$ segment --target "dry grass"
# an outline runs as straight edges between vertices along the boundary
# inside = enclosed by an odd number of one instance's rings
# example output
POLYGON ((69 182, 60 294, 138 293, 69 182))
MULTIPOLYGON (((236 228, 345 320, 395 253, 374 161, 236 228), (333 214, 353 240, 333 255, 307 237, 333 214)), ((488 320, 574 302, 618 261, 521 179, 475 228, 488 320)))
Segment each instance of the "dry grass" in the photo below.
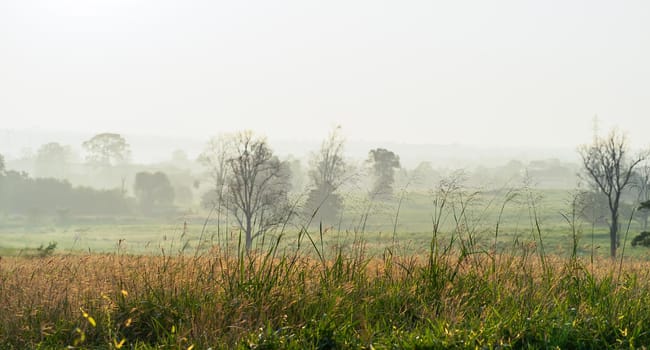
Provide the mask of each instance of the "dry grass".
POLYGON ((198 257, 138 256, 120 255, 56 256, 45 258, 1 258, 0 266, 0 347, 5 348, 59 348, 71 345, 82 348, 147 348, 162 345, 174 348, 290 347, 297 348, 352 348, 368 346, 411 347, 423 346, 472 348, 479 345, 520 347, 527 344, 533 347, 631 347, 650 341, 650 264, 642 262, 626 261, 620 274, 617 266, 608 260, 571 260, 549 256, 543 260, 532 250, 517 254, 453 253, 398 257, 387 253, 384 257, 368 259, 361 254, 345 255, 340 251, 328 260, 319 260, 298 254, 275 257, 271 254, 248 256, 220 254, 198 257))

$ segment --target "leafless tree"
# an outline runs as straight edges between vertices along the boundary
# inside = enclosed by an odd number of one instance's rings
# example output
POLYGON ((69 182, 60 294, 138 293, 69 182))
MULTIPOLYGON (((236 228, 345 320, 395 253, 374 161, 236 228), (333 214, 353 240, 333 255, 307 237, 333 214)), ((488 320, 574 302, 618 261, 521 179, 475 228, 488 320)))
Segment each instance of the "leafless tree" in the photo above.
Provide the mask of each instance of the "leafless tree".
POLYGON ((228 168, 229 170, 228 160, 232 151, 232 143, 234 139, 234 135, 227 135, 223 134, 212 138, 208 143, 203 152, 199 155, 198 160, 199 162, 208 168, 208 174, 212 179, 214 186, 214 193, 217 203, 211 203, 217 205, 223 204, 223 199, 227 189, 227 184, 226 180, 228 176, 228 168))
POLYGON ((579 148, 579 153, 582 159, 586 175, 599 191, 606 196, 610 215, 609 227, 610 243, 610 253, 612 260, 616 257, 619 240, 619 212, 621 196, 624 190, 629 184, 635 167, 647 158, 647 151, 631 157, 629 153, 626 136, 615 129, 606 137, 596 136, 592 144, 584 145, 579 148))
POLYGON ((250 251, 254 239, 261 236, 285 222, 290 212, 288 208, 288 194, 290 187, 290 171, 288 165, 282 162, 275 156, 264 138, 255 136, 251 131, 245 131, 231 136, 227 136, 220 140, 212 140, 211 145, 212 153, 204 152, 200 159, 206 164, 210 165, 216 188, 218 201, 223 201, 227 203, 225 207, 230 211, 245 235, 246 250, 250 251))

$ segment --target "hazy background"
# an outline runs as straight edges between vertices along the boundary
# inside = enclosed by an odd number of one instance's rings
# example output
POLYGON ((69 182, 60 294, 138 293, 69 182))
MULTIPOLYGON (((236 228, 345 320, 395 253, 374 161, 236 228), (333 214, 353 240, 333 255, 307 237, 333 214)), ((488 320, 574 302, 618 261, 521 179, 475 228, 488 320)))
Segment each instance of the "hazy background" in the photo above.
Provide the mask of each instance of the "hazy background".
POLYGON ((77 145, 97 132, 111 131, 130 135, 134 160, 159 160, 177 147, 197 151, 210 135, 248 128, 267 135, 276 149, 295 141, 316 144, 338 123, 349 141, 370 143, 460 145, 499 148, 546 148, 573 152, 578 144, 591 141, 593 116, 597 114, 603 130, 615 125, 628 132, 633 146, 643 146, 650 126, 650 4, 646 1, 417 1, 399 2, 377 1, 272 1, 9 0, 0 3, 0 146, 7 157, 19 157, 30 134, 35 148, 42 142, 36 135, 58 131, 67 132, 67 139, 47 140, 77 145), (137 134, 150 149, 139 151, 137 134), (153 148, 152 135, 165 137, 153 148))

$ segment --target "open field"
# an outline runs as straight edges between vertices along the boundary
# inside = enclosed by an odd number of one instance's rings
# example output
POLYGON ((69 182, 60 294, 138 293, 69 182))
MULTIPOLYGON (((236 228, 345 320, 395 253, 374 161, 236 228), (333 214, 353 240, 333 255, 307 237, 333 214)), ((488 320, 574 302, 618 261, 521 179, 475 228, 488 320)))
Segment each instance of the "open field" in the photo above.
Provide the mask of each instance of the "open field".
POLYGON ((57 256, 41 258, 5 257, 0 260, 0 346, 4 349, 160 349, 322 349, 571 348, 635 348, 650 343, 650 265, 638 261, 626 261, 621 265, 604 259, 562 258, 542 254, 536 244, 522 244, 503 254, 476 251, 470 244, 461 249, 434 244, 428 254, 403 256, 393 255, 388 251, 381 257, 367 257, 363 242, 358 242, 347 253, 340 250, 321 252, 316 241, 312 246, 306 245, 303 253, 283 254, 273 249, 248 256, 234 251, 216 251, 200 256, 138 256, 118 254, 57 256), (307 250, 314 250, 320 258, 312 258, 307 250))
POLYGON ((365 203, 346 212, 339 227, 294 223, 255 242, 252 253, 244 253, 241 232, 226 222, 196 214, 164 220, 125 218, 105 222, 90 218, 60 226, 42 221, 37 225, 23 225, 18 221, 5 221, 0 230, 2 245, 0 257, 0 349, 149 349, 160 348, 183 349, 316 349, 577 348, 638 348, 650 342, 650 255, 645 248, 629 248, 629 241, 640 229, 640 223, 632 219, 622 259, 610 261, 606 227, 593 225, 571 215, 571 195, 561 191, 482 193, 456 192, 452 195, 409 193, 400 205, 365 203), (359 224, 365 212, 369 214, 364 229, 359 224), (50 242, 56 242, 56 249, 47 250, 50 242))
MULTIPOLYGON (((449 237, 460 231, 471 236, 476 244, 489 248, 497 241, 499 248, 506 248, 515 241, 531 241, 540 234, 548 253, 565 256, 572 251, 574 228, 578 242, 578 254, 584 256, 607 256, 609 243, 607 228, 603 223, 596 225, 578 217, 571 223, 561 215, 571 216, 573 193, 562 190, 536 190, 527 192, 492 192, 482 193, 466 191, 450 199, 441 210, 439 195, 427 193, 406 193, 399 207, 399 195, 394 201, 386 203, 365 203, 360 200, 350 199, 340 223, 324 226, 322 239, 324 247, 346 246, 361 238, 366 242, 368 252, 373 255, 382 254, 385 248, 399 246, 403 254, 421 254, 429 248, 434 222, 438 222, 440 238, 449 237), (361 224, 367 211, 368 217, 365 227, 361 224)), ((56 219, 45 219, 36 224, 25 224, 19 221, 4 220, 0 227, 0 255, 19 255, 51 242, 57 242, 57 252, 107 253, 154 254, 185 252, 193 254, 211 249, 215 245, 237 245, 240 233, 238 228, 223 220, 218 224, 214 214, 206 221, 206 213, 180 215, 174 218, 149 219, 137 218, 113 218, 109 221, 99 218, 87 218, 62 225, 56 223, 56 219)), ((621 232, 623 242, 627 231, 626 255, 650 260, 650 253, 644 248, 630 248, 629 241, 642 230, 640 222, 624 217, 621 232)), ((297 218, 283 230, 282 248, 295 249, 298 234, 308 222, 309 218, 297 218)), ((278 236, 277 232, 268 236, 266 241, 258 240, 255 245, 262 250, 278 236)), ((320 236, 318 224, 313 223, 306 229, 314 235, 320 236)))

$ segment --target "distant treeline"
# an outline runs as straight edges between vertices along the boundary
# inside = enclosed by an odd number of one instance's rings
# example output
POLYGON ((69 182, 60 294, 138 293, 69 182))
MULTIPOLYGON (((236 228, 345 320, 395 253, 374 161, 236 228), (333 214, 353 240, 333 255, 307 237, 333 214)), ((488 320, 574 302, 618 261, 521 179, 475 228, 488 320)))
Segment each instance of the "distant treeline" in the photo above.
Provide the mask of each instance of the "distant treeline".
POLYGON ((30 216, 37 215, 57 215, 66 217, 70 215, 123 215, 132 213, 135 206, 134 199, 125 196, 119 189, 111 190, 101 190, 85 187, 73 187, 68 181, 50 178, 31 178, 25 172, 8 171, 0 176, 0 212, 7 214, 13 214, 30 216))

